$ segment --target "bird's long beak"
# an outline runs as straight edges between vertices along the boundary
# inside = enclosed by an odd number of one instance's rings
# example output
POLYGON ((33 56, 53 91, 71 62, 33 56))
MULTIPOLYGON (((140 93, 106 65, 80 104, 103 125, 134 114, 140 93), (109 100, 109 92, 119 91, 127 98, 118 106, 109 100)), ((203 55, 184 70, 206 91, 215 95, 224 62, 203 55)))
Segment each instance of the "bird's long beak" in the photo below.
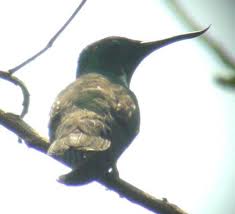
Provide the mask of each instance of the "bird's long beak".
POLYGON ((188 39, 194 38, 199 36, 206 32, 210 27, 209 25, 208 27, 203 30, 199 31, 192 32, 175 36, 160 40, 156 41, 148 42, 141 42, 141 48, 145 49, 144 50, 144 55, 143 57, 147 56, 147 55, 156 50, 173 43, 176 42, 183 40, 188 39))

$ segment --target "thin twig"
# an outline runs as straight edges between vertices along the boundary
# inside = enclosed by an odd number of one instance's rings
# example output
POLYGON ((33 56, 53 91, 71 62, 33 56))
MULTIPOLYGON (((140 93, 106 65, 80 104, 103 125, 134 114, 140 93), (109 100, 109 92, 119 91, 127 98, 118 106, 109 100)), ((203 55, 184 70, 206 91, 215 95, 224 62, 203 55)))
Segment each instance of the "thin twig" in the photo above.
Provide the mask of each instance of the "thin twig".
POLYGON ((15 67, 7 71, 11 74, 12 74, 23 67, 28 64, 32 61, 34 60, 41 55, 50 48, 51 48, 54 43, 59 36, 65 29, 70 23, 81 9, 86 2, 88 0, 83 0, 76 9, 70 17, 65 23, 56 33, 49 41, 45 47, 34 55, 23 62, 15 67))
MULTIPOLYGON (((166 199, 159 200, 152 196, 139 189, 125 181, 120 178, 112 176, 109 172, 104 177, 100 178, 97 182, 98 182, 110 189, 116 192, 127 199, 132 202, 140 205, 156 213, 167 214, 187 214, 174 204, 168 203, 166 199)), ((0 124, 1 124, 24 140, 28 146, 41 152, 46 154, 48 149, 50 145, 47 139, 41 136, 18 116, 10 113, 6 113, 0 109, 0 124)))
POLYGON ((4 79, 20 87, 23 95, 23 104, 22 102, 23 108, 21 113, 20 115, 22 119, 27 113, 29 108, 30 99, 30 95, 28 90, 24 83, 19 79, 16 77, 7 72, 1 71, 0 72, 0 78, 4 79))

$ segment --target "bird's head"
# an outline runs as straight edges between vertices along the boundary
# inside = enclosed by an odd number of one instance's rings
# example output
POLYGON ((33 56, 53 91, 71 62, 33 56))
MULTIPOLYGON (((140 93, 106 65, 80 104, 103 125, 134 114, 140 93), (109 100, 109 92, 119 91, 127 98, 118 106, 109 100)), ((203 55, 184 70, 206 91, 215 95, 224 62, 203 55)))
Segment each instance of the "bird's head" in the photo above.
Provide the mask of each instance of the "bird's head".
POLYGON ((165 39, 156 41, 148 42, 144 42, 130 39, 122 37, 109 37, 102 39, 87 46, 81 53, 78 62, 77 73, 77 77, 84 74, 91 73, 98 73, 102 74, 113 81, 126 86, 129 87, 130 81, 133 74, 135 70, 142 60, 151 53, 156 50, 160 48, 173 43, 179 41, 192 38, 199 36, 209 29, 207 28, 203 30, 175 36, 165 39))

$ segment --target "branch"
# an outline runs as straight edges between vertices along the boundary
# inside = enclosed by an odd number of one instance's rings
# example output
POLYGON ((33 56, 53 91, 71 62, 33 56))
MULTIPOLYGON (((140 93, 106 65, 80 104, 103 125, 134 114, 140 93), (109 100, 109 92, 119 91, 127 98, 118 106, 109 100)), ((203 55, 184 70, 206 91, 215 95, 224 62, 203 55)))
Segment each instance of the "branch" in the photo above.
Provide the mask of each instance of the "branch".
POLYGON ((22 106, 23 104, 23 109, 20 115, 21 119, 22 118, 27 114, 29 106, 30 99, 30 95, 28 90, 25 85, 21 80, 14 76, 13 76, 8 72, 0 71, 0 78, 4 79, 20 87, 23 95, 23 101, 22 106))
MULTIPOLYGON (((201 39, 203 39, 207 46, 211 48, 213 52, 217 55, 220 60, 233 71, 235 72, 235 60, 227 50, 222 46, 220 42, 216 40, 211 36, 209 34, 205 34, 201 39)), ((173 0, 169 1, 165 1, 171 9, 176 13, 183 23, 185 23, 189 28, 196 29, 200 28, 200 27, 192 18, 189 13, 187 13, 185 9, 183 7, 179 2, 178 0, 173 0)), ((231 74, 227 76, 218 76, 216 77, 216 81, 222 85, 227 86, 229 86, 235 88, 235 74, 231 74)))
POLYGON ((20 64, 13 68, 7 71, 11 74, 12 74, 23 67, 28 64, 32 61, 34 60, 45 52, 50 48, 51 48, 56 40, 65 29, 70 23, 82 8, 84 4, 85 4, 87 0, 83 0, 76 9, 70 17, 65 23, 56 33, 49 41, 45 47, 34 55, 29 58, 20 64))
MULTIPOLYGON (((221 60, 223 63, 231 68, 235 71, 235 61, 226 49, 217 41, 211 36, 209 34, 205 34, 201 39, 203 39, 206 44, 210 47, 221 60)), ((167 3, 170 7, 176 13, 183 23, 184 23, 190 28, 194 30, 197 29, 201 28, 200 27, 184 9, 182 5, 180 4, 178 0, 170 0, 172 1, 167 1, 167 3)))
POLYGON ((120 178, 112 176, 109 172, 109 174, 106 174, 106 176, 100 179, 99 178, 99 182, 108 188, 118 193, 122 197, 124 196, 125 198, 134 203, 138 204, 143 207, 147 209, 156 213, 169 214, 188 214, 182 210, 177 206, 168 202, 165 198, 161 200, 156 198, 145 192, 141 190, 129 183, 125 181, 120 178))
POLYGON ((23 139, 28 146, 39 151, 43 153, 46 153, 49 147, 49 143, 47 139, 43 137, 42 137, 32 128, 17 115, 11 113, 7 113, 0 109, 0 124, 14 133, 22 139, 23 139))
MULTIPOLYGON (((128 183, 120 178, 115 177, 108 173, 101 178, 97 181, 105 186, 110 189, 116 192, 123 197, 134 203, 138 204, 156 213, 167 214, 187 214, 175 205, 170 203, 165 199, 161 200, 157 199, 141 190, 128 183)), ((32 128, 26 123, 17 115, 10 113, 6 113, 0 109, 0 124, 2 125, 17 135, 24 140, 27 145, 32 148, 45 154, 46 154, 48 149, 50 145, 47 139, 41 136, 32 128)))
POLYGON ((26 87, 22 81, 16 77, 12 76, 13 73, 25 66, 48 50, 50 48, 51 48, 56 40, 65 29, 71 22, 78 13, 82 8, 84 4, 85 4, 87 0, 83 0, 76 9, 66 22, 64 24, 49 41, 47 45, 41 50, 34 55, 15 67, 11 69, 10 68, 7 72, 1 71, 0 72, 0 78, 4 79, 20 87, 23 94, 23 101, 22 106, 23 104, 23 109, 20 115, 22 118, 27 114, 29 106, 30 98, 29 100, 30 95, 26 87))

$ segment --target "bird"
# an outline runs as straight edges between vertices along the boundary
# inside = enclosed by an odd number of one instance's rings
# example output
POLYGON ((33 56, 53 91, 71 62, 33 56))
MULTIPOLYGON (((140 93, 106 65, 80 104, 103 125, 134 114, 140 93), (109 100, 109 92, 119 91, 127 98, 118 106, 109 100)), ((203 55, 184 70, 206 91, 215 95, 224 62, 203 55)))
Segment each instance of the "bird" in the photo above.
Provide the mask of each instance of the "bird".
POLYGON ((118 171, 116 165, 117 161, 121 155, 128 147, 139 133, 140 123, 140 112, 136 95, 129 89, 132 76, 134 72, 143 59, 156 50, 175 42, 200 36, 208 30, 209 27, 203 30, 182 34, 164 39, 155 41, 146 42, 115 36, 108 37, 95 42, 89 45, 83 49, 79 56, 76 74, 76 80, 70 84, 63 90, 59 94, 55 100, 50 112, 49 129, 50 146, 47 153, 54 158, 61 161, 72 169, 70 172, 59 177, 58 181, 67 185, 83 185, 99 179, 107 173, 113 173, 114 176, 118 176, 118 171))

